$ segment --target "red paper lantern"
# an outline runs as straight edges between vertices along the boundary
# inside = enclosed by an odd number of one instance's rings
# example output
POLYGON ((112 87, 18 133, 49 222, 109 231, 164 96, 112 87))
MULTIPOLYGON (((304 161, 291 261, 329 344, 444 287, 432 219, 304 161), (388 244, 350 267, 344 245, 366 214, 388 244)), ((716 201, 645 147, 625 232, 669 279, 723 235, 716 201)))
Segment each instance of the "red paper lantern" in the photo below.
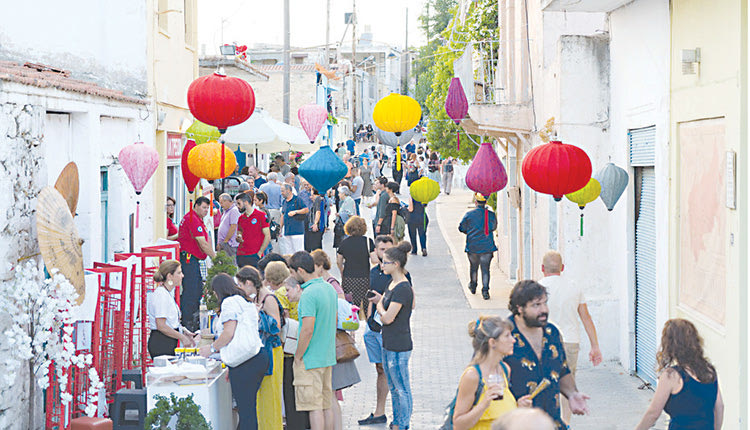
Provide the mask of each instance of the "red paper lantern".
POLYGON ((192 193, 195 189, 200 180, 200 178, 192 173, 189 168, 188 163, 188 157, 190 150, 196 147, 196 142, 192 139, 188 139, 183 149, 181 157, 181 170, 184 181, 187 187, 188 191, 192 193))
POLYGON ((592 174, 592 166, 588 155, 579 147, 557 141, 550 141, 549 143, 535 147, 527 153, 522 164, 522 174, 527 185, 534 190, 541 193, 552 195, 556 201, 560 201, 563 195, 577 191, 586 186, 592 174))
POLYGON ((216 126, 223 135, 228 127, 242 123, 252 115, 255 107, 255 97, 251 85, 242 79, 223 75, 218 72, 204 76, 193 81, 189 87, 187 96, 189 108, 195 118, 207 124, 216 126))
MULTIPOLYGON (((454 121, 456 125, 459 125, 461 120, 468 114, 468 102, 459 77, 455 77, 451 80, 447 94, 445 105, 446 112, 450 118, 454 121)), ((460 137, 459 130, 457 130, 457 150, 460 150, 460 137)))

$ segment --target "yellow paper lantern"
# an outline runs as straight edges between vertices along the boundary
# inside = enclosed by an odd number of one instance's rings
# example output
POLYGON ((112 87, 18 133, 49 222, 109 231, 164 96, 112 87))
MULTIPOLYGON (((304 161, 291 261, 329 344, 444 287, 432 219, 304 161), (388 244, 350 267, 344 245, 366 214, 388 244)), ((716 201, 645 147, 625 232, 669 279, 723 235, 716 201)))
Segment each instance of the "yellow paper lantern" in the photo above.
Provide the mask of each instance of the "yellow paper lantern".
POLYGON ((601 192, 601 186, 597 179, 591 178, 585 187, 579 190, 571 193, 565 194, 566 198, 574 203, 578 204, 579 208, 583 210, 584 206, 598 198, 601 192))
MULTIPOLYGON (((582 211, 584 209, 585 205, 597 199, 601 192, 601 186, 597 179, 591 178, 585 187, 572 193, 565 194, 567 199, 577 204, 582 211)), ((580 219, 580 235, 583 236, 583 212, 581 212, 580 219)))
POLYGON ((422 177, 411 184, 409 188, 411 196, 414 200, 424 204, 426 204, 435 199, 439 196, 440 188, 438 182, 426 177, 422 177))
POLYGON ((236 169, 237 165, 235 154, 229 149, 221 143, 214 141, 209 142, 199 145, 190 150, 188 157, 188 166, 190 171, 196 176, 209 180, 221 179, 230 175, 236 169), (224 154, 224 165, 223 172, 221 166, 222 162, 221 158, 222 150, 224 154))
POLYGON ((372 116, 376 126, 382 130, 396 133, 397 137, 402 132, 413 128, 417 126, 421 118, 421 108, 418 102, 411 97, 393 93, 379 100, 374 108, 372 116))

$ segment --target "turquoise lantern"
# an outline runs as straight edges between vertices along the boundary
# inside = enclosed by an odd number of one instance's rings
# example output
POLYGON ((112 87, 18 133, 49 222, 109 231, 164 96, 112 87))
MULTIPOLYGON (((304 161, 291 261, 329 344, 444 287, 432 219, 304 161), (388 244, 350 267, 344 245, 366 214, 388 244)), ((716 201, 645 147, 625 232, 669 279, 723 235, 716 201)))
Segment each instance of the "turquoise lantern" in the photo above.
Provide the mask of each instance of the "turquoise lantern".
POLYGON ((321 147, 309 158, 299 166, 299 174, 306 180, 322 195, 346 176, 348 169, 347 165, 334 153, 330 146, 326 145, 321 147))
POLYGON ((629 180, 628 173, 623 169, 610 162, 597 172, 593 177, 598 180, 601 186, 601 192, 600 197, 609 211, 612 211, 615 205, 627 187, 629 180))

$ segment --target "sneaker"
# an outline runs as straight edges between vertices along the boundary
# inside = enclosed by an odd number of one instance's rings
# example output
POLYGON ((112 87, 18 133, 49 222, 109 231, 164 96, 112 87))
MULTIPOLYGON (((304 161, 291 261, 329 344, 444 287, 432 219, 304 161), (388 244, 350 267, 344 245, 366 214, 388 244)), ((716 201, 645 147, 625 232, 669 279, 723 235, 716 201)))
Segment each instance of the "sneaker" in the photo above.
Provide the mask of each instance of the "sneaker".
POLYGON ((490 298, 490 296, 489 291, 485 290, 482 291, 482 296, 484 300, 489 300, 490 298))
POLYGON ((425 256, 427 256, 427 250, 425 249, 422 250, 422 255, 425 256))
POLYGON ((381 424, 388 422, 387 421, 386 415, 377 416, 376 418, 372 412, 368 417, 364 419, 358 420, 358 424, 360 425, 364 425, 381 424))
POLYGON ((469 283, 468 287, 469 291, 473 294, 477 294, 476 293, 477 284, 473 283, 469 283))

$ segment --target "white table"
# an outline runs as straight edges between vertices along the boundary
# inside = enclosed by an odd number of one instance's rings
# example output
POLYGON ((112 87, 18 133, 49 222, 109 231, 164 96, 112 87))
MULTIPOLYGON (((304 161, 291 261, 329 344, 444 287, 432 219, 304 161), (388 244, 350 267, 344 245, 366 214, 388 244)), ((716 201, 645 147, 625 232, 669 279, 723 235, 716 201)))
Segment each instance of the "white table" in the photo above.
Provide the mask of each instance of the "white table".
POLYGON ((167 374, 148 371, 147 376, 147 407, 149 411, 155 407, 154 395, 161 395, 169 398, 172 393, 179 398, 183 398, 192 394, 194 402, 200 406, 200 411, 214 430, 235 430, 237 425, 232 409, 232 395, 228 375, 228 369, 223 369, 217 364, 208 368, 206 377, 201 379, 190 379, 188 384, 165 381, 167 377, 181 374, 179 366, 173 366, 175 369, 167 374))

